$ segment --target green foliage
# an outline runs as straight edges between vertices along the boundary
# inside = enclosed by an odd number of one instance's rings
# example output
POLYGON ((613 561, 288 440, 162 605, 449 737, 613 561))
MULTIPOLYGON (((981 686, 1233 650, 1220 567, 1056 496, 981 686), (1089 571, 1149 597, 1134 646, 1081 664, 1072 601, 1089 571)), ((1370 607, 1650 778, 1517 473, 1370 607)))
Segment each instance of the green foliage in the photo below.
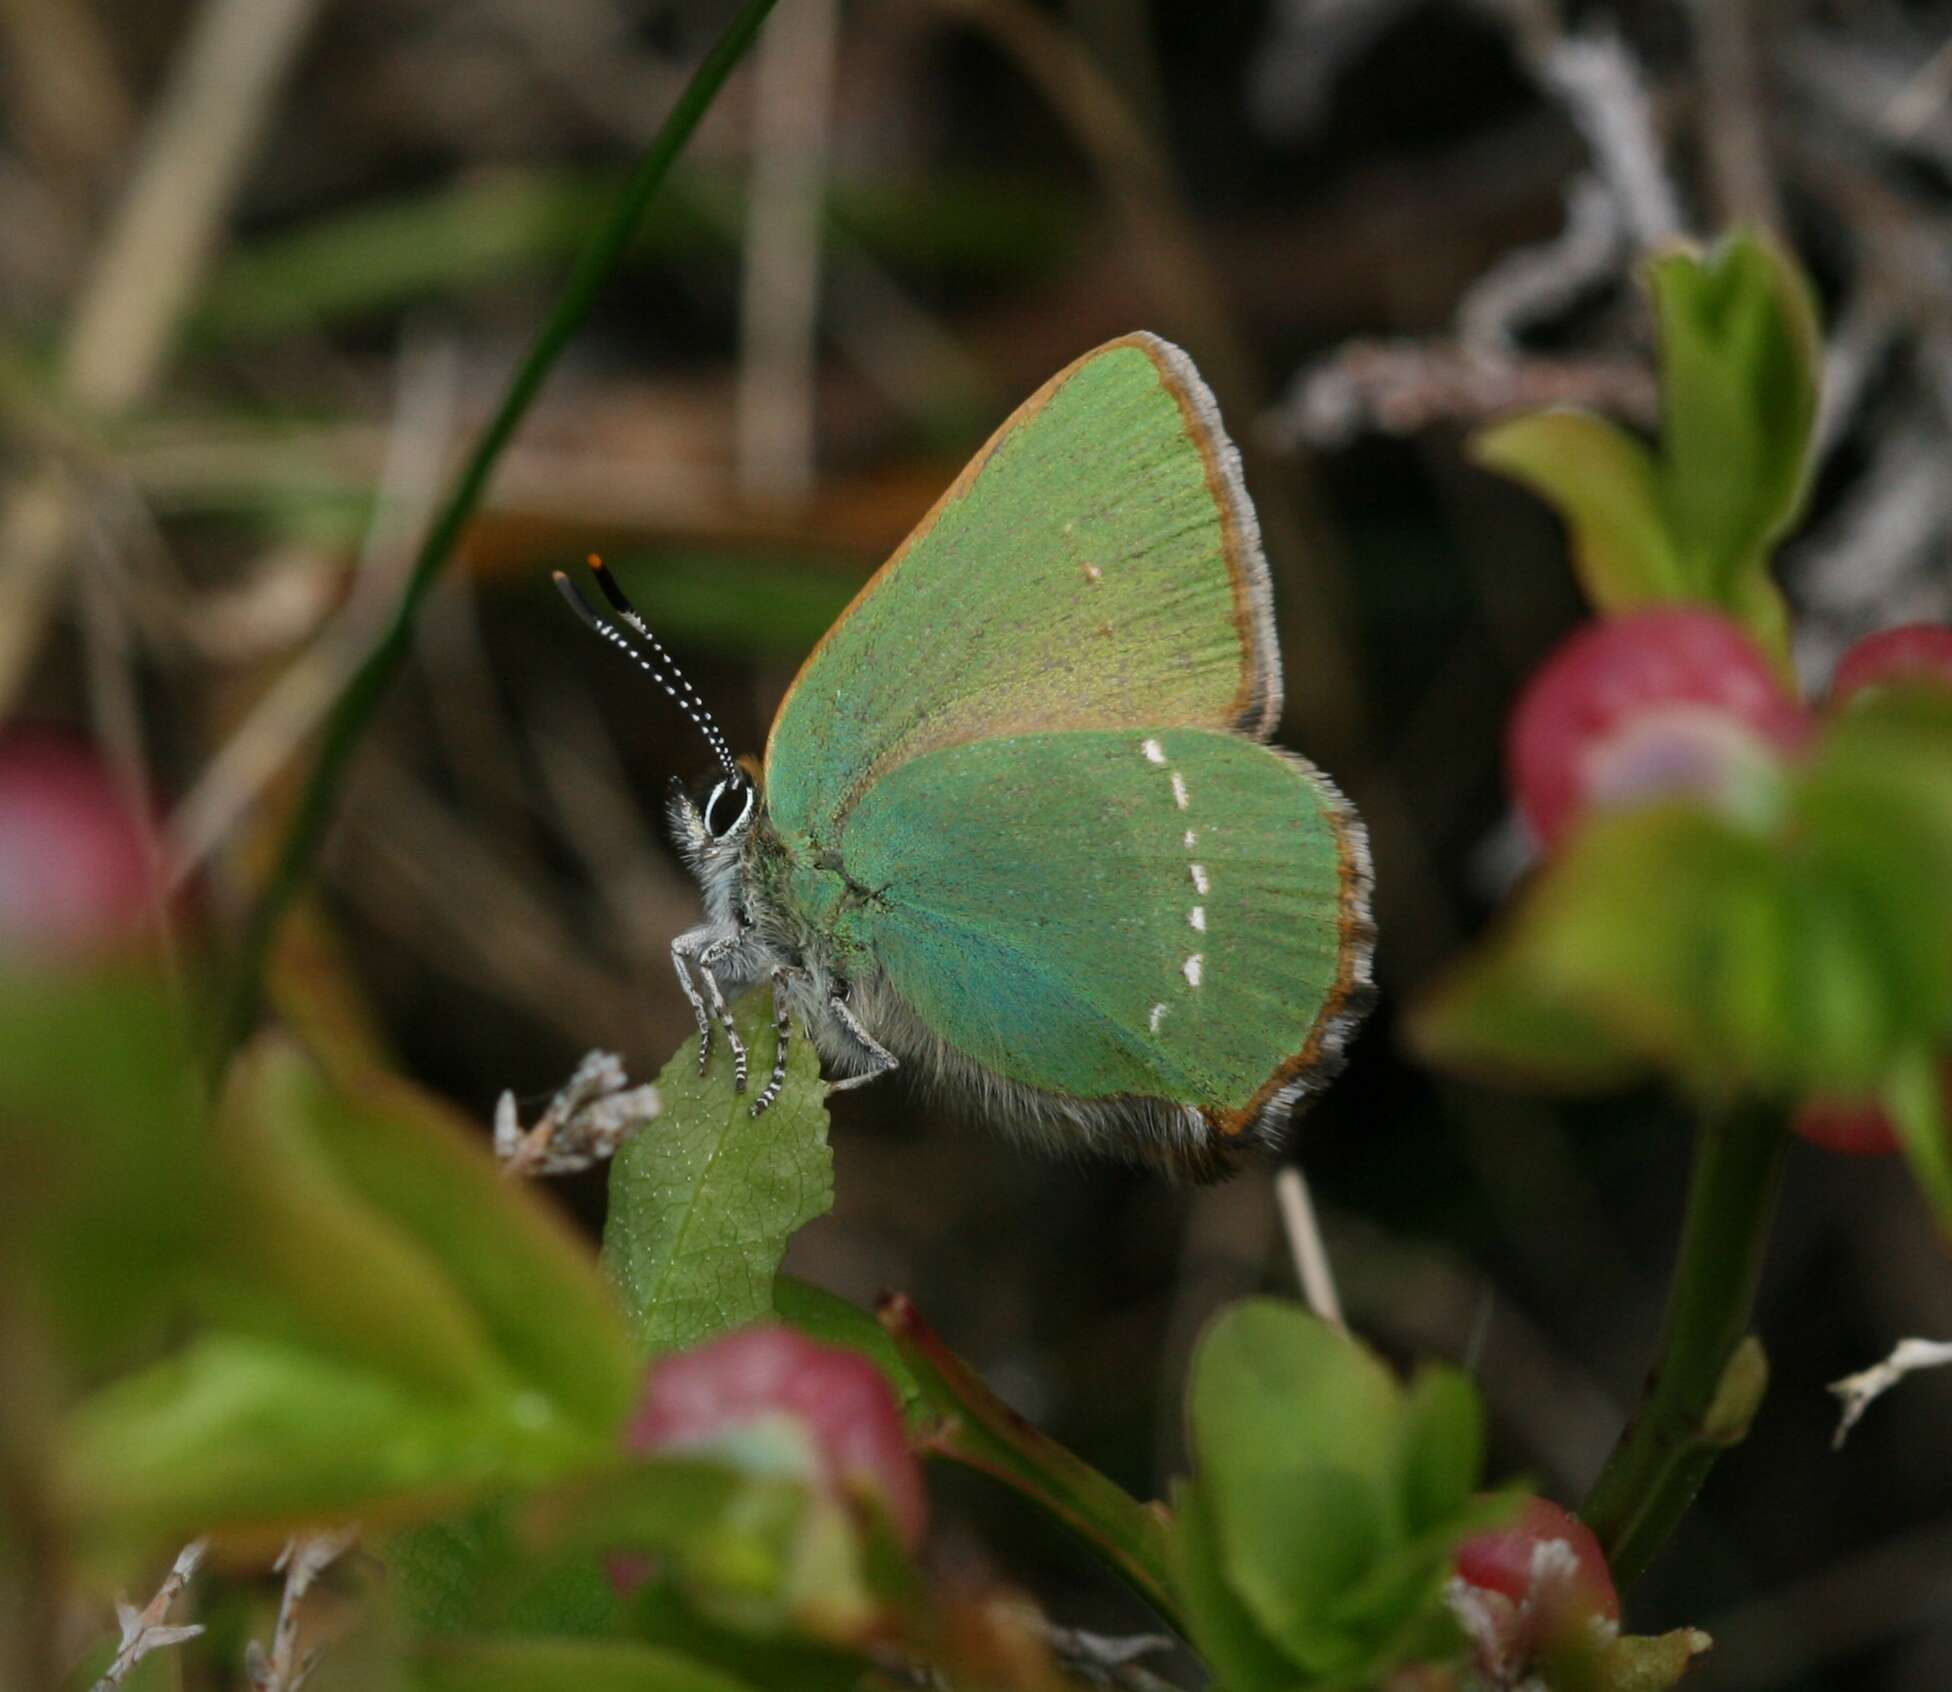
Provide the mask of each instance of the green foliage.
POLYGON ((1454 1656, 1458 1644, 1440 1597, 1455 1545, 1467 1533, 1496 1519, 1504 1504, 1475 1498, 1482 1462, 1482 1417, 1474 1391, 1454 1370, 1427 1368, 1407 1389, 1362 1345, 1291 1304, 1255 1299, 1224 1312, 1202 1339, 1194 1363, 1188 1410, 1198 1475, 1175 1492, 1174 1566, 1193 1636, 1230 1692, 1284 1692, 1297 1687, 1360 1687, 1407 1661, 1454 1656))
POLYGON ((560 1692, 569 1687, 581 1692, 750 1692, 750 1683, 660 1647, 629 1641, 534 1638, 431 1641, 416 1650, 403 1682, 410 1692, 560 1692))
MULTIPOLYGON (((238 1060, 188 1211, 214 1219, 162 1275, 201 1324, 187 1342, 160 1361, 105 1385, 69 1410, 61 1437, 62 1496, 84 1538, 130 1549, 223 1527, 274 1531, 298 1520, 420 1511, 479 1488, 537 1479, 608 1455, 634 1389, 636 1365, 626 1330, 594 1261, 529 1193, 500 1179, 477 1138, 472 1144, 442 1110, 401 1083, 335 1087, 290 1046, 266 1040, 238 1060)), ((126 1195, 139 1212, 155 1195, 126 1195)))
POLYGON ((1412 1032, 1423 1054, 1442 1065, 1576 1088, 1606 1085, 1639 1068, 1660 1068, 1703 1098, 1886 1095, 1938 1213, 1952 1222, 1952 1174, 1937 1113, 1932 1057, 1952 1043, 1952 700, 1941 690, 1888 690, 1864 699, 1834 721, 1806 763, 1787 774, 1779 816, 1746 824, 1679 802, 1594 818, 1547 868, 1502 931, 1422 1006, 1412 1032))
MULTIPOLYGON (((658 1121, 619 1150, 613 1165, 604 1252, 645 1351, 679 1349, 773 1313, 773 1279, 791 1235, 832 1206, 832 1173, 827 1141, 826 1091, 810 1041, 796 1038, 790 1051, 786 1086, 770 1109, 755 1119, 750 1109, 754 1091, 734 1092, 732 1063, 721 1031, 706 1075, 697 1074, 693 1044, 683 1045, 656 1079, 666 1107, 658 1121)), ((734 1008, 735 1020, 752 1056, 756 1086, 770 1070, 775 1039, 759 993, 734 1008)))
POLYGON ((1706 604, 1730 614, 1786 666, 1788 629, 1782 599, 1769 575, 1770 554, 1800 513, 1807 488, 1821 348, 1812 296, 1795 263, 1759 232, 1737 234, 1705 254, 1681 248, 1654 259, 1646 274, 1660 333, 1662 427, 1657 451, 1603 418, 1573 410, 1529 414, 1492 426, 1474 442, 1479 461, 1528 485, 1555 506, 1568 524, 1581 585, 1596 610, 1610 614, 1674 603, 1706 604))
POLYGON ((63 1357, 79 1373, 115 1358, 181 1305, 184 1269, 214 1232, 219 1217, 188 1036, 154 982, 131 973, 50 975, 0 971, 0 1283, 19 1292, 50 1329, 63 1357))

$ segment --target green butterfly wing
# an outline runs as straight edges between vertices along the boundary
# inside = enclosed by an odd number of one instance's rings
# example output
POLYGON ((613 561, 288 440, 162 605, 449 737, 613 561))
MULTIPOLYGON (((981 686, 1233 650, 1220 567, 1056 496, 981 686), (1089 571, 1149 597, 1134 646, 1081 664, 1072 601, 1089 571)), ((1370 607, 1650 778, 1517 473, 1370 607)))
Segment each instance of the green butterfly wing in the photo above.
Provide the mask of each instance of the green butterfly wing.
POLYGON ((925 753, 895 768, 866 791, 847 823, 841 857, 845 877, 869 896, 843 919, 850 938, 872 952, 893 987, 931 1030, 984 1067, 1026 1085, 1077 1099, 1144 1097, 1191 1107, 1224 1135, 1250 1127, 1270 1104, 1334 1060, 1367 995, 1368 861, 1360 827, 1329 783, 1298 758, 1229 732, 1163 729, 1041 733, 973 741, 925 753))
POLYGON ((831 846, 847 813, 880 775, 932 749, 1033 730, 1111 728, 1156 724, 1267 732, 1280 712, 1280 682, 1257 526, 1210 395, 1184 354, 1152 335, 1136 334, 1097 349, 1058 374, 1009 418, 893 558, 870 581, 805 664, 776 717, 764 761, 769 814, 782 839, 831 846))

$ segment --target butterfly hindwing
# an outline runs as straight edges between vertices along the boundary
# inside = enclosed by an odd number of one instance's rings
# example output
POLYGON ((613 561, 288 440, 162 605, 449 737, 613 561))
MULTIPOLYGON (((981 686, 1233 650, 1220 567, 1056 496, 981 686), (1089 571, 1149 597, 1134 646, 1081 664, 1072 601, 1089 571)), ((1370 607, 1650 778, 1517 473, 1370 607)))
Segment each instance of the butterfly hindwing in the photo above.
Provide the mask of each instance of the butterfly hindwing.
POLYGON ((1332 1060, 1367 986, 1367 858, 1360 827, 1328 782, 1299 759, 1227 731, 1165 729, 1036 733, 973 741, 918 755, 874 783, 847 821, 840 850, 846 876, 867 898, 848 920, 905 1002, 933 1033, 989 1071, 1071 1099, 1149 1098, 1195 1109, 1224 1134, 1246 1128, 1275 1096, 1332 1060))
POLYGON ((1039 729, 1090 729, 1161 723, 1266 733, 1279 711, 1279 677, 1257 528, 1209 394, 1183 353, 1143 333, 1107 344, 1054 377, 1003 425, 892 560, 870 581, 807 662, 781 707, 766 750, 767 795, 773 821, 784 837, 830 843, 839 821, 881 775, 934 748, 1039 729))

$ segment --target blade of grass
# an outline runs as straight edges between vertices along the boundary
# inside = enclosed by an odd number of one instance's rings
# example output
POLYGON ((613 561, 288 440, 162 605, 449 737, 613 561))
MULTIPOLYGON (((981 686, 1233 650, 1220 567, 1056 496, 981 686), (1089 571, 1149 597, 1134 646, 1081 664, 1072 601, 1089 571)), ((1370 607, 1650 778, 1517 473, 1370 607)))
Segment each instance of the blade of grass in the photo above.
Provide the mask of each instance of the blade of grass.
POLYGON ((408 651, 414 616, 455 550, 501 455, 554 364, 628 250, 643 216, 698 125, 777 0, 747 0, 698 68, 604 221, 581 254, 549 315, 429 528, 393 618, 334 706, 317 756, 270 874, 248 914, 217 1030, 216 1064, 219 1068, 248 1033, 256 1017, 266 964, 281 919, 312 871, 351 756, 408 651))

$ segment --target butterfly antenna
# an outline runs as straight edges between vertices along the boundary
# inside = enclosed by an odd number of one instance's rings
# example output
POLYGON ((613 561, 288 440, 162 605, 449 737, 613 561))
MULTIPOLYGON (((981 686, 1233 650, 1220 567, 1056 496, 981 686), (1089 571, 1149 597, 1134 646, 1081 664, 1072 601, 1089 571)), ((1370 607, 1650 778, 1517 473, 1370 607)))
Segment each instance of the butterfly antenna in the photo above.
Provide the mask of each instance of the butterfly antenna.
POLYGON ((727 774, 738 774, 734 755, 709 710, 597 556, 592 553, 587 561, 604 595, 628 629, 620 628, 589 601, 563 570, 556 570, 551 578, 571 610, 585 626, 620 649, 655 680, 700 731, 727 774))

